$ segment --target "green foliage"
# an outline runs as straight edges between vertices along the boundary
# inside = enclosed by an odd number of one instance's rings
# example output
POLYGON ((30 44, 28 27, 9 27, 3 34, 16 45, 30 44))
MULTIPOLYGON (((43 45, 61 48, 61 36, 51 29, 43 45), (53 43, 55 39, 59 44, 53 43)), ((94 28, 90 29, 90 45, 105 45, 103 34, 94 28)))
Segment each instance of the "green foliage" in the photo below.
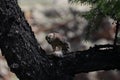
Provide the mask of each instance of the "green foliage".
POLYGON ((120 0, 70 0, 68 1, 75 3, 73 2, 78 2, 76 3, 81 2, 83 4, 87 4, 92 6, 90 12, 86 12, 88 13, 83 16, 88 20, 89 20, 89 24, 86 32, 86 35, 89 35, 96 30, 97 30, 103 17, 109 16, 110 17, 118 21, 120 20, 120 0))
POLYGON ((88 18, 92 18, 90 17, 93 16, 100 15, 109 16, 115 19, 120 20, 120 0, 68 0, 71 2, 80 2, 84 4, 88 4, 92 5, 92 8, 89 14, 88 18))

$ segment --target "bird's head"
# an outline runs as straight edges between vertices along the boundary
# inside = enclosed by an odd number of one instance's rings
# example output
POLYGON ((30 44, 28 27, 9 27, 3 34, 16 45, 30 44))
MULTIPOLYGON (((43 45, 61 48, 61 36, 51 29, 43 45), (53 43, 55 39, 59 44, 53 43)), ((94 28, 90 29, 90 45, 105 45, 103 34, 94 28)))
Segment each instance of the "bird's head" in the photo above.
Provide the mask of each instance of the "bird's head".
POLYGON ((50 44, 55 40, 55 33, 49 33, 46 37, 47 42, 50 44))

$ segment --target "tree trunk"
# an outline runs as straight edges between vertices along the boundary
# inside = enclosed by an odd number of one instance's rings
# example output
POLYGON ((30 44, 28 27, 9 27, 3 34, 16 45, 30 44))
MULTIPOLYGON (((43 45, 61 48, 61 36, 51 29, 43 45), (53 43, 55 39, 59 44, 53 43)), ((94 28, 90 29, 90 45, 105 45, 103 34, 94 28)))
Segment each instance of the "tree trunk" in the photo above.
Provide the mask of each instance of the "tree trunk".
POLYGON ((20 80, 48 80, 49 78, 49 74, 48 74, 50 70, 48 70, 50 67, 50 60, 48 60, 48 58, 45 53, 42 49, 38 47, 38 44, 30 27, 26 20, 25 20, 23 12, 22 13, 19 7, 18 8, 17 1, 15 0, 1 0, 0 3, 0 47, 2 51, 3 54, 7 60, 9 66, 14 73, 16 73, 16 74, 20 80))
POLYGON ((5 57, 12 72, 14 72, 20 80, 72 80, 74 74, 82 72, 86 72, 98 70, 106 70, 115 69, 115 68, 119 69, 120 63, 119 65, 120 59, 119 52, 120 54, 119 46, 114 50, 113 51, 113 46, 109 45, 105 46, 97 46, 86 51, 82 51, 72 52, 68 54, 64 55, 64 57, 60 58, 56 57, 51 55, 51 56, 46 55, 46 52, 40 47, 39 46, 29 25, 25 19, 23 13, 19 7, 16 0, 0 0, 0 47, 2 51, 2 52, 5 57), (104 47, 107 49, 103 50, 99 49, 102 47, 104 47))

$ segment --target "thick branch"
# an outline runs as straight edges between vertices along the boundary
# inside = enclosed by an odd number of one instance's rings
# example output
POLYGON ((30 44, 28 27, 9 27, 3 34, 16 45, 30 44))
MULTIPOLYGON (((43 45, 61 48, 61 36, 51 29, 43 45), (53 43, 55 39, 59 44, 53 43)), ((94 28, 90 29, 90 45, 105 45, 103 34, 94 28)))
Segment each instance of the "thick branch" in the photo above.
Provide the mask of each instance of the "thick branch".
POLYGON ((63 62, 62 67, 64 67, 64 71, 68 72, 69 73, 74 73, 74 74, 83 72, 87 72, 101 70, 106 70, 119 69, 120 67, 120 63, 119 65, 120 59, 120 46, 117 46, 114 51, 114 46, 112 45, 103 45, 99 46, 96 46, 93 48, 88 49, 90 50, 82 51, 78 51, 70 53, 68 54, 70 55, 66 55, 61 61, 62 64, 63 62))
POLYGON ((66 54, 63 58, 59 58, 54 56, 47 56, 45 52, 41 47, 39 49, 38 44, 31 29, 29 25, 25 19, 23 14, 17 4, 17 1, 15 0, 0 0, 0 47, 2 51, 3 54, 7 60, 8 64, 12 71, 16 73, 16 74, 20 79, 21 80, 71 80, 74 74, 78 73, 79 72, 87 72, 97 70, 99 70, 116 69, 114 68, 119 69, 119 63, 120 59, 119 54, 120 53, 119 48, 120 48, 118 45, 114 50, 113 48, 110 44, 109 47, 105 46, 102 46, 102 48, 107 47, 107 49, 103 50, 101 50, 101 46, 97 46, 86 51, 71 52, 71 53, 66 54))
POLYGON ((47 77, 48 76, 47 71, 50 65, 48 64, 50 63, 48 59, 45 55, 45 51, 38 47, 38 44, 31 29, 29 25, 25 19, 23 13, 18 6, 16 2, 16 0, 0 0, 0 47, 2 51, 3 54, 7 60, 9 66, 13 72, 15 72, 18 77, 22 80, 48 80, 47 77), (39 79, 40 78, 42 79, 39 79))

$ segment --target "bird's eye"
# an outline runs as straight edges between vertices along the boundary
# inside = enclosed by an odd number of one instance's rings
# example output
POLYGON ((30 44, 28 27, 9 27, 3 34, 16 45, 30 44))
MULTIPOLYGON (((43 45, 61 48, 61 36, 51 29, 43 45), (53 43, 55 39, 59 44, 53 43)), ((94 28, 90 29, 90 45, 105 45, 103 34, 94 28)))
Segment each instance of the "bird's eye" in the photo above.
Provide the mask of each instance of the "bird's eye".
POLYGON ((46 40, 50 43, 52 41, 51 38, 47 37, 46 36, 46 40))

